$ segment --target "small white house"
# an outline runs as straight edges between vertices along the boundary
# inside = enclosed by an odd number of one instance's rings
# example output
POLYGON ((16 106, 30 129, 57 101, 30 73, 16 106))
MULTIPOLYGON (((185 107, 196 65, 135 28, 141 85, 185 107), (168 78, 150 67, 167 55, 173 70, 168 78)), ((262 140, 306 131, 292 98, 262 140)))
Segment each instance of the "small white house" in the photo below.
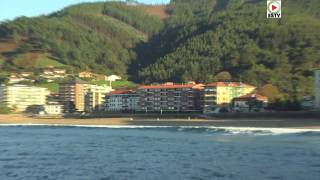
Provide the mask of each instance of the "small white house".
POLYGON ((50 103, 52 104, 48 104, 44 106, 45 113, 48 115, 62 115, 63 113, 63 105, 56 103, 50 103))
POLYGON ((109 75, 111 76, 107 76, 106 79, 108 81, 112 81, 113 82, 119 80, 123 79, 122 78, 122 77, 115 75, 109 75))

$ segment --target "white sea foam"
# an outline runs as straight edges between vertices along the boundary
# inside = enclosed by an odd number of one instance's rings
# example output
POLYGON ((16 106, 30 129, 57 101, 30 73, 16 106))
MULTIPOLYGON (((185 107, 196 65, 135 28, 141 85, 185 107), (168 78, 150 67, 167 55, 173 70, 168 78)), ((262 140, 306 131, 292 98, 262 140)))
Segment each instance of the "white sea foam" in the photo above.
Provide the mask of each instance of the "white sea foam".
POLYGON ((208 127, 210 130, 211 128, 216 129, 225 130, 232 134, 249 134, 253 133, 259 135, 266 135, 270 134, 274 135, 289 134, 294 134, 310 132, 320 132, 320 129, 310 129, 306 128, 302 129, 296 128, 269 128, 251 127, 208 127))
POLYGON ((207 132, 214 131, 224 131, 229 134, 245 134, 268 135, 273 135, 290 134, 294 134, 312 132, 320 132, 320 129, 303 128, 271 128, 249 127, 227 127, 205 126, 154 126, 132 125, 93 125, 59 124, 34 124, 30 123, 28 124, 0 124, 0 126, 36 126, 59 127, 71 127, 94 128, 98 128, 121 129, 142 129, 146 128, 150 129, 165 128, 178 128, 179 131, 182 131, 192 129, 205 129, 209 131, 207 132))

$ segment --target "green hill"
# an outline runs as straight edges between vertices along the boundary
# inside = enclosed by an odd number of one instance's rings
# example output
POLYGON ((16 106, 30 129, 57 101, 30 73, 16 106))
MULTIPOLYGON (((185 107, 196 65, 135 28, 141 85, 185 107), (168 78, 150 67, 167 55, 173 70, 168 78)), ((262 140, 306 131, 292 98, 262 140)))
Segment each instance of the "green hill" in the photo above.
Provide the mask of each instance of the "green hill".
POLYGON ((133 49, 138 43, 146 42, 151 35, 158 32, 162 27, 164 23, 160 17, 153 16, 133 6, 126 5, 125 3, 111 3, 88 3, 71 6, 61 11, 48 16, 43 16, 35 18, 31 18, 21 17, 13 21, 5 22, 0 25, 0 52, 2 65, 5 71, 9 71, 30 70, 40 68, 47 65, 56 66, 67 66, 77 71, 86 69, 105 74, 118 74, 124 77, 127 77, 127 67, 135 58, 136 54, 133 49), (39 57, 44 57, 43 60, 39 61, 39 57))
POLYGON ((0 67, 2 72, 38 69, 48 65, 55 66, 63 66, 74 71, 87 70, 105 74, 117 74, 139 83, 162 82, 167 81, 184 82, 190 80, 195 80, 199 82, 208 82, 232 75, 225 80, 239 80, 254 84, 259 87, 270 84, 274 85, 280 90, 282 99, 297 100, 306 95, 313 95, 313 70, 320 67, 320 0, 289 0, 283 1, 283 19, 266 19, 266 0, 172 0, 168 6, 128 5, 126 3, 112 2, 87 3, 71 6, 51 15, 32 18, 21 17, 13 21, 5 22, 0 25, 0 67))
POLYGON ((198 1, 174 0, 169 7, 171 12, 167 27, 147 43, 141 46, 140 55, 140 72, 137 79, 142 79, 148 82, 162 82, 166 81, 185 82, 189 80, 195 80, 201 82, 208 82, 217 80, 216 75, 225 71, 229 72, 235 80, 241 80, 261 87, 266 84, 276 85, 281 90, 283 99, 300 98, 305 95, 312 95, 314 91, 313 85, 314 83, 313 70, 320 67, 320 31, 319 8, 320 2, 316 0, 305 0, 301 2, 297 0, 289 0, 283 3, 283 18, 279 20, 266 18, 266 2, 262 0, 204 0, 198 1), (143 56, 148 58, 143 60, 143 56), (145 49, 149 49, 146 53, 145 49))

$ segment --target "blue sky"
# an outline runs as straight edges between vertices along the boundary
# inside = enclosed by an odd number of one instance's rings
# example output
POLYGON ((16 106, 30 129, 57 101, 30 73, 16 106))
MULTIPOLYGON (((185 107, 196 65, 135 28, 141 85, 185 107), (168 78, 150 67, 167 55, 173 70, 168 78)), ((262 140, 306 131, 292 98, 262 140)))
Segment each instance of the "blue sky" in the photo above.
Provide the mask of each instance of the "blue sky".
MULTIPOLYGON (((69 5, 70 5, 83 2, 87 2, 106 1, 104 0, 1 0, 0 5, 0 21, 7 20, 11 20, 17 17, 22 16, 26 16, 30 17, 35 16, 47 14, 60 10, 65 7, 69 5)), ((171 0, 137 0, 140 2, 146 3, 150 4, 150 3, 154 4, 155 3, 167 3, 171 0)))

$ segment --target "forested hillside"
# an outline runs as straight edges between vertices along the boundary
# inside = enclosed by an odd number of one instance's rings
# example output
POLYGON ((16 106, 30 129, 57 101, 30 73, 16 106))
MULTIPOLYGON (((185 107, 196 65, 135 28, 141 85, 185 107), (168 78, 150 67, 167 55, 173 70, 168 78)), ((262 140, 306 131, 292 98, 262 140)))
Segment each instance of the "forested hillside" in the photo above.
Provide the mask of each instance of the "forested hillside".
POLYGON ((139 63, 140 67, 139 79, 143 79, 147 82, 158 82, 169 81, 184 82, 190 80, 195 80, 201 82, 208 82, 220 79, 224 73, 226 80, 241 80, 261 87, 268 84, 272 84, 281 90, 281 98, 287 99, 300 98, 305 95, 312 95, 314 90, 313 70, 320 67, 320 38, 319 1, 315 0, 289 0, 283 3, 283 18, 279 20, 266 18, 266 2, 262 0, 231 0, 227 1, 217 0, 203 0, 199 1, 175 0, 169 6, 171 19, 167 21, 167 27, 146 44, 142 49, 149 49, 148 52, 140 51, 142 57, 148 55, 148 59, 138 58, 143 61, 139 63))
POLYGON ((32 18, 21 17, 13 21, 5 22, 0 25, 0 65, 3 71, 32 70, 40 68, 47 65, 59 66, 63 66, 73 70, 91 70, 98 73, 109 74, 118 74, 127 78, 127 67, 136 56, 134 49, 136 45, 142 42, 146 42, 150 36, 158 32, 163 27, 163 20, 159 17, 151 15, 134 6, 129 6, 124 3, 111 3, 89 3, 72 6, 51 15, 32 18))
POLYGON ((139 83, 152 83, 168 81, 183 82, 190 80, 195 80, 199 82, 209 82, 217 80, 234 81, 242 81, 262 87, 262 92, 271 87, 272 92, 278 92, 277 97, 286 100, 298 100, 307 95, 313 95, 313 71, 320 67, 320 0, 289 0, 283 1, 283 19, 266 19, 266 0, 172 0, 170 4, 158 6, 137 5, 115 2, 79 4, 50 15, 33 18, 22 17, 10 22, 5 22, 0 25, 0 67, 2 72, 17 71, 35 69, 49 65, 65 67, 73 71, 86 70, 107 74, 115 73, 139 83))

